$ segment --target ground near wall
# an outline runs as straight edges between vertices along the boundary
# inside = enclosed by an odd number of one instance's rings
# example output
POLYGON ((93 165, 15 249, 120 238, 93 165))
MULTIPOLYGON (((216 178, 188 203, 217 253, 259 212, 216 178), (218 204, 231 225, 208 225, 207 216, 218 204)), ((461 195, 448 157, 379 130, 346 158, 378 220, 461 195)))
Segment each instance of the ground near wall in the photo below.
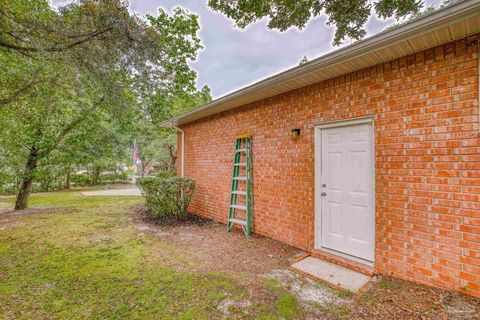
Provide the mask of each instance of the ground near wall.
POLYGON ((214 224, 208 220, 192 218, 180 223, 155 224, 143 218, 142 198, 125 196, 87 197, 78 192, 58 192, 32 196, 32 208, 23 213, 9 211, 14 198, 0 198, 0 319, 283 319, 480 319, 480 300, 460 294, 414 284, 386 277, 379 278, 368 292, 357 294, 332 289, 287 270, 289 265, 301 251, 271 239, 254 235, 249 241, 239 232, 227 233, 224 225, 214 224))

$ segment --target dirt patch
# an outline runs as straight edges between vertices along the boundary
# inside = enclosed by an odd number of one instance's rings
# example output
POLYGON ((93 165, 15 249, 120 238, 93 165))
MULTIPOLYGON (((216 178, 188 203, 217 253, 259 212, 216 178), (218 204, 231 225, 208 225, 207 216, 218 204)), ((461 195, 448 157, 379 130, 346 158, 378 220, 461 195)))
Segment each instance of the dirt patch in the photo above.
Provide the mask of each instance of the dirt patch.
POLYGON ((197 253, 195 256, 200 260, 197 270, 207 272, 220 270, 230 273, 241 273, 247 276, 254 276, 269 272, 276 269, 288 267, 295 257, 304 252, 272 239, 254 234, 247 240, 243 233, 237 229, 226 233, 226 226, 222 224, 215 224, 212 220, 204 219, 194 215, 187 215, 186 219, 180 221, 172 219, 159 220, 151 219, 146 212, 144 207, 140 206, 135 209, 134 222, 139 230, 146 231, 161 236, 164 242, 178 246, 182 246, 197 253))
POLYGON ((12 207, 12 203, 0 202, 0 213, 7 211, 10 211, 12 207))
POLYGON ((369 291, 361 295, 354 296, 350 304, 351 312, 351 317, 346 319, 363 319, 368 318, 369 320, 380 319, 433 319, 437 320, 458 319, 480 319, 480 300, 463 294, 425 286, 385 276, 383 276, 369 291))
POLYGON ((342 297, 342 293, 308 278, 306 278, 292 271, 283 269, 278 269, 261 276, 267 279, 272 279, 286 290, 293 294, 301 304, 306 313, 305 318, 308 319, 330 319, 331 317, 336 318, 338 312, 335 311, 333 315, 328 312, 331 310, 340 310, 338 311, 348 310, 346 306, 350 303, 350 299, 342 297))
POLYGON ((62 210, 61 208, 51 207, 43 207, 41 208, 29 208, 22 210, 10 210, 2 212, 1 213, 0 218, 18 218, 18 217, 30 214, 49 213, 54 213, 62 210))
POLYGON ((466 317, 464 318, 469 319, 472 315, 476 315, 477 318, 480 318, 480 304, 478 300, 472 299, 465 299, 466 297, 458 294, 450 293, 445 295, 440 295, 440 303, 446 311, 449 314, 453 316, 466 317))
POLYGON ((103 236, 98 236, 89 238, 89 242, 93 244, 97 244, 101 243, 108 244, 112 243, 114 240, 111 236, 105 235, 101 235, 103 236))
POLYGON ((19 227, 23 225, 23 223, 16 221, 8 221, 2 220, 1 222, 0 231, 7 230, 7 229, 19 227))
POLYGON ((212 223, 212 220, 207 219, 191 214, 187 214, 184 218, 180 220, 173 217, 166 217, 158 218, 151 215, 145 205, 138 205, 133 209, 134 213, 134 221, 140 224, 144 224, 150 228, 155 226, 160 227, 191 226, 201 226, 212 223))
POLYGON ((302 276, 289 270, 281 269, 277 269, 267 274, 263 274, 262 277, 275 280, 285 288, 296 295, 303 304, 308 307, 331 304, 341 305, 345 302, 343 298, 342 300, 335 291, 318 283, 311 279, 302 276))
POLYGON ((248 300, 242 301, 235 300, 231 299, 225 299, 217 306, 217 310, 218 309, 224 313, 225 315, 229 315, 233 313, 237 314, 238 312, 248 308, 252 305, 252 302, 248 300))
POLYGON ((31 214, 52 213, 60 211, 60 208, 52 208, 46 207, 44 208, 29 208, 21 211, 17 210, 11 210, 0 212, 0 231, 12 228, 19 227, 23 225, 22 219, 27 216, 31 214))

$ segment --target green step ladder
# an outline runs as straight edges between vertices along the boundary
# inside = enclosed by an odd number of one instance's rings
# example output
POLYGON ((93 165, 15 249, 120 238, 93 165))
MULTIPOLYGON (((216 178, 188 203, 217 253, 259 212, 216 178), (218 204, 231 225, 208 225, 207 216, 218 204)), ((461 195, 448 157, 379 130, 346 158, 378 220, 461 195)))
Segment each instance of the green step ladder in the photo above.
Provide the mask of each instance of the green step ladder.
POLYGON ((252 156, 252 139, 251 135, 241 135, 236 137, 232 180, 230 198, 230 202, 228 218, 227 229, 229 232, 236 224, 240 225, 244 232, 246 237, 248 238, 253 228, 253 196, 252 191, 253 187, 252 156))

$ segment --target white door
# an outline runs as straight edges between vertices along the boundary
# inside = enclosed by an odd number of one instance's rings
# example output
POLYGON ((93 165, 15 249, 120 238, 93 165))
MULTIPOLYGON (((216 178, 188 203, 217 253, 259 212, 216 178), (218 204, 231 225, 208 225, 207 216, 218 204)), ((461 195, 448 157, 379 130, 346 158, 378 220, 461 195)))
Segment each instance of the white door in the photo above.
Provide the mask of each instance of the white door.
POLYGON ((316 225, 316 248, 321 247, 370 261, 374 261, 374 243, 375 229, 374 194, 373 132, 371 123, 358 124, 324 128, 317 131, 316 156, 321 158, 319 163, 317 158, 317 196, 316 200, 319 204, 316 214, 316 222, 321 224, 320 228, 316 225))

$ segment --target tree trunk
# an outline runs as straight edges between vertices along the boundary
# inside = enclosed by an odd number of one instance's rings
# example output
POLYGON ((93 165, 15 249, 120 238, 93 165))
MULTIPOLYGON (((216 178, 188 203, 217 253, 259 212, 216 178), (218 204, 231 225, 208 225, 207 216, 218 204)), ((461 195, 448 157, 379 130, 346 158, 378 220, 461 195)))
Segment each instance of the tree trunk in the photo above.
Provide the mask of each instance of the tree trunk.
POLYGON ((28 206, 28 200, 31 192, 33 180, 34 173, 37 167, 37 157, 38 153, 35 147, 32 147, 26 162, 24 175, 21 184, 20 189, 17 196, 15 206, 15 210, 25 210, 28 206))
POLYGON ((140 166, 141 171, 140 172, 140 176, 143 177, 145 176, 146 170, 150 163, 150 160, 147 160, 146 157, 140 157, 141 163, 141 168, 140 166))
POLYGON ((65 189, 70 189, 70 175, 71 175, 70 171, 67 171, 66 177, 65 180, 65 189))
POLYGON ((48 189, 49 183, 47 179, 42 179, 38 182, 40 183, 40 187, 38 191, 42 192, 46 192, 50 191, 48 189))
POLYGON ((170 161, 168 167, 168 171, 175 171, 177 156, 177 154, 176 149, 174 145, 168 145, 167 148, 169 149, 170 161))
POLYGON ((46 192, 50 191, 50 186, 52 182, 54 179, 53 177, 52 179, 48 179, 46 182, 45 191, 48 191, 46 192))
POLYGON ((92 185, 97 185, 98 183, 98 182, 101 172, 100 168, 95 168, 93 169, 92 180, 92 185))

